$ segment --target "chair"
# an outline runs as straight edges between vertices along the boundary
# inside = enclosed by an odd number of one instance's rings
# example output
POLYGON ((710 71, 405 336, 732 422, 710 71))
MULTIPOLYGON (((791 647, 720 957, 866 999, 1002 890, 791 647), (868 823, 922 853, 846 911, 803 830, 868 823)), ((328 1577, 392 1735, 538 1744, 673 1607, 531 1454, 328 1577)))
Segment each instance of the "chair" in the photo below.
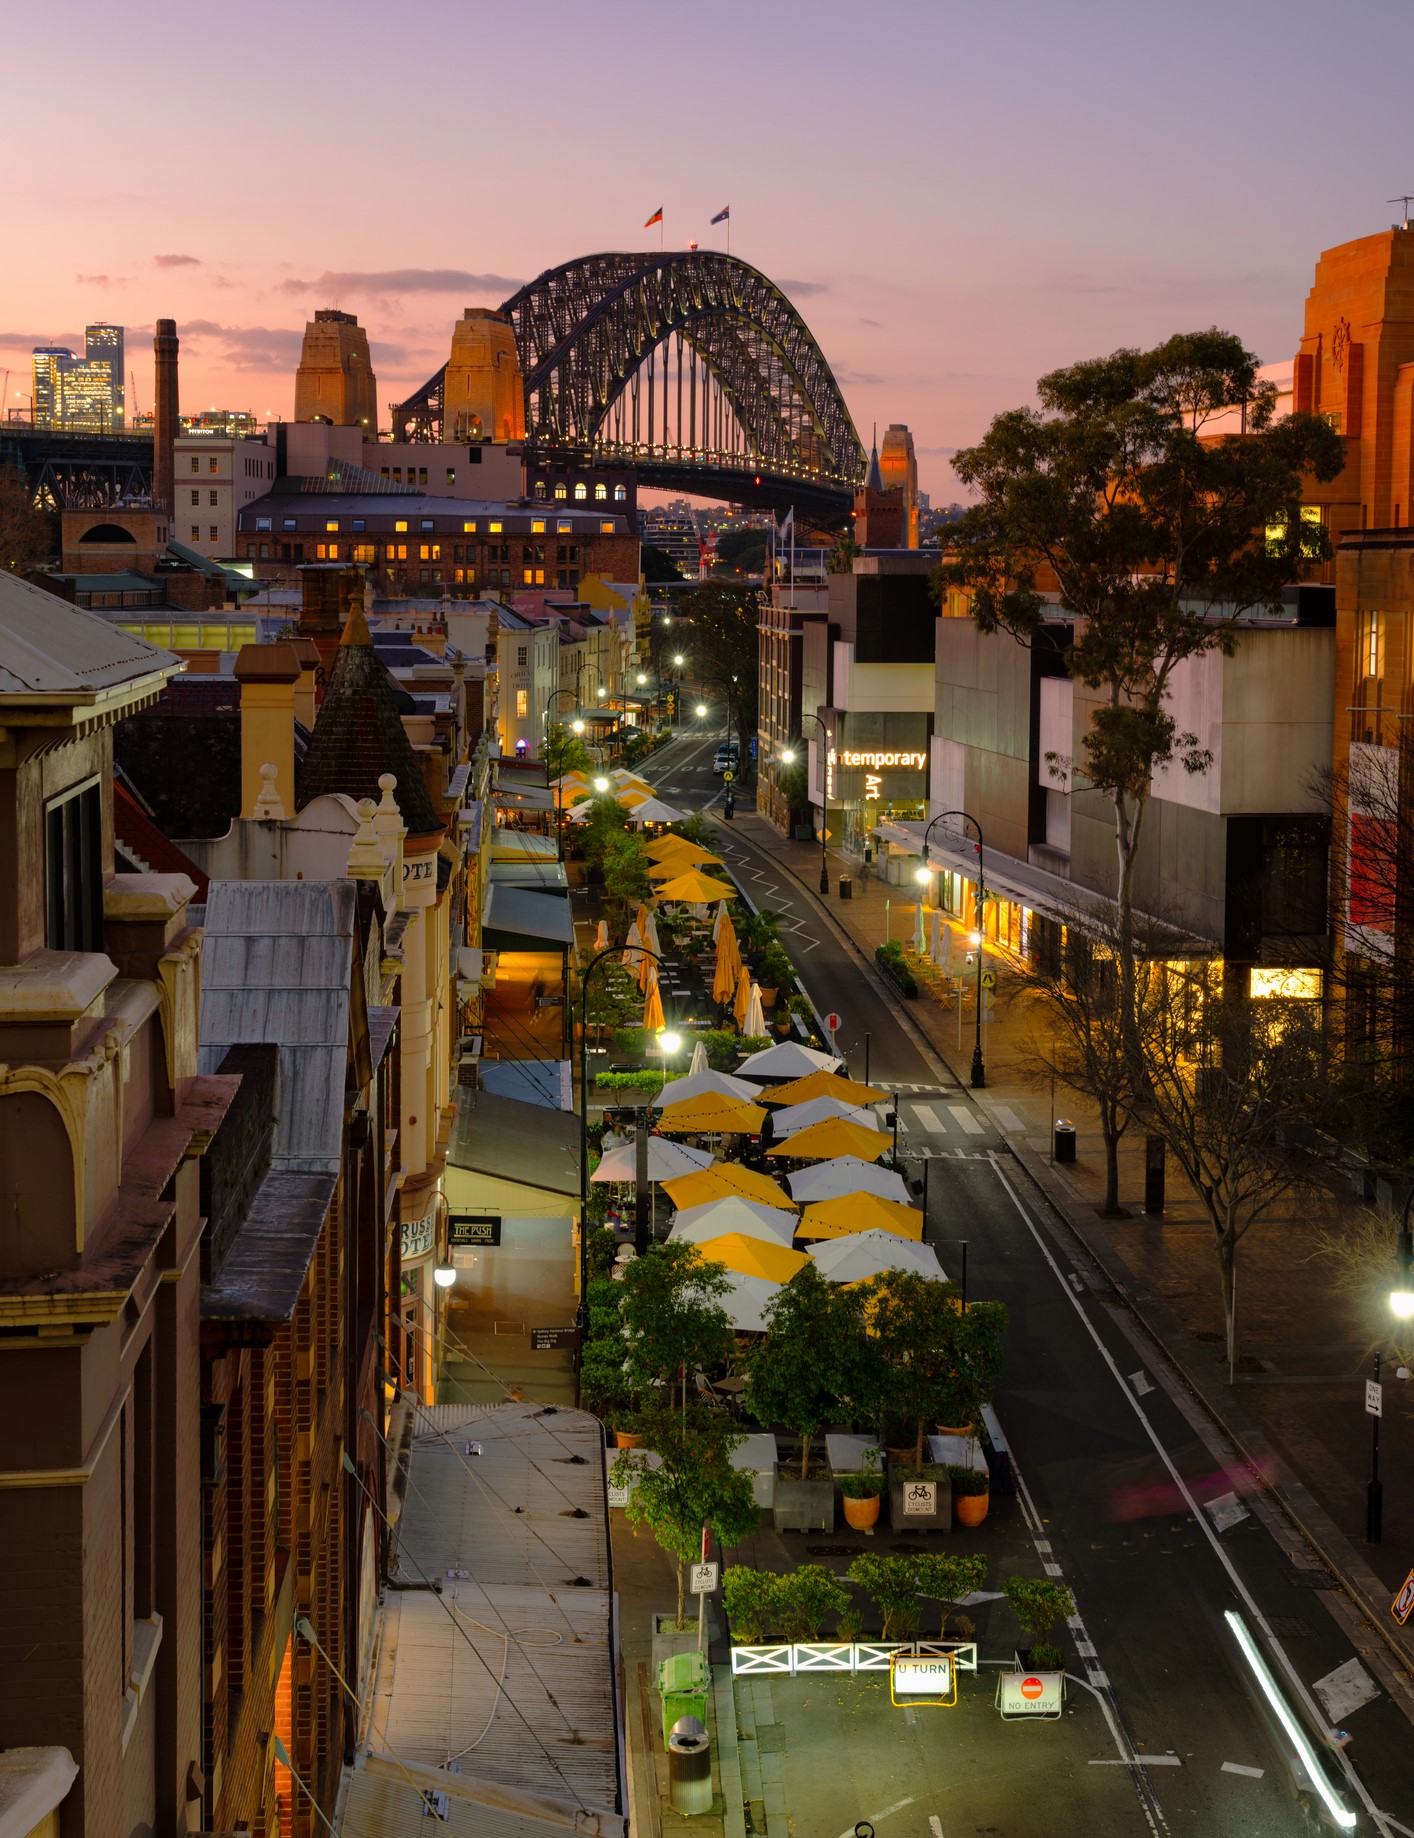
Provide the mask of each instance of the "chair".
POLYGON ((724 1410, 729 1408, 727 1402, 715 1389, 705 1373, 698 1370, 693 1376, 694 1387, 699 1396, 713 1409, 724 1410))

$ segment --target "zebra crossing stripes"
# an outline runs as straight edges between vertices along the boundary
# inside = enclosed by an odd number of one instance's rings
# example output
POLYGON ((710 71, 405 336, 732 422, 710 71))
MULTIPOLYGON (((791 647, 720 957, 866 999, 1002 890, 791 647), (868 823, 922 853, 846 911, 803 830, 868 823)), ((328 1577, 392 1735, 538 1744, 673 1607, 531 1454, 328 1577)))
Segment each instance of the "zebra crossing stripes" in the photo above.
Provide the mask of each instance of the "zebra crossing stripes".
POLYGON ((959 1127, 965 1134, 976 1135, 983 1133, 983 1127, 974 1114, 966 1105, 953 1104, 947 1107, 949 1112, 959 1127))

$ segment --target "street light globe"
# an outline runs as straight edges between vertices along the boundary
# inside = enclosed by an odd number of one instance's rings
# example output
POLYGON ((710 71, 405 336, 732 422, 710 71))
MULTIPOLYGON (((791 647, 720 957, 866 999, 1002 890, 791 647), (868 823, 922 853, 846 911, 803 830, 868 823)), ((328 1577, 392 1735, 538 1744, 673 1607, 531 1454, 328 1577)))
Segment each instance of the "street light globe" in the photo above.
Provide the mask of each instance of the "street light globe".
POLYGON ((1404 1289, 1398 1289, 1391 1292, 1389 1299, 1391 1311, 1398 1319, 1405 1320, 1414 1318, 1414 1292, 1404 1289))
POLYGON ((585 730, 585 724, 582 719, 575 719, 571 725, 572 731, 576 734, 583 734, 585 730))
POLYGON ((455 1284, 457 1275, 456 1268, 449 1262, 438 1264, 434 1270, 434 1280, 437 1286, 444 1289, 449 1288, 455 1284))
POLYGON ((665 1055, 675 1054, 681 1047, 681 1036, 674 1030, 663 1030, 658 1037, 658 1044, 665 1055))
POLYGON ((705 717, 708 714, 707 705, 699 703, 696 707, 696 713, 699 718, 705 717))
POLYGON ((636 676, 636 681, 638 685, 645 685, 648 680, 647 675, 640 671, 636 676))
POLYGON ((930 884, 932 876, 931 871, 927 866, 920 866, 915 872, 915 879, 920 886, 926 886, 930 884))
POLYGON ((604 699, 607 695, 606 687, 601 684, 599 687, 597 692, 600 699, 604 699))
POLYGON ((975 930, 969 934, 969 943, 973 950, 980 948, 982 941, 982 934, 975 930))
POLYGON ((794 762, 796 755, 793 749, 783 749, 779 757, 783 763, 788 765, 794 762))
POLYGON ((673 660, 675 667, 681 668, 685 662, 685 657, 681 654, 675 654, 673 660))
POLYGON ((594 788, 599 794, 607 793, 610 789, 610 781, 605 777, 600 776, 595 778, 594 782, 594 788))

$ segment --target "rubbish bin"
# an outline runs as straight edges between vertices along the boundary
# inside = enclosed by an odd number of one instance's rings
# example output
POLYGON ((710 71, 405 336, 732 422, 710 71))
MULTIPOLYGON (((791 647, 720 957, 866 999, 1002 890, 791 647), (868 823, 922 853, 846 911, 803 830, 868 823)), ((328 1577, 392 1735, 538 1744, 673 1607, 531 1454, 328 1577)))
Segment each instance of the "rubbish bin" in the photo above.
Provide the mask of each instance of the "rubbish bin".
POLYGON ((660 1662, 658 1683, 663 1705, 663 1732, 665 1747, 671 1748, 670 1735, 678 1720, 696 1718, 705 1724, 706 1704, 709 1676, 705 1655, 695 1650, 670 1656, 660 1662))
POLYGON ((670 1799, 675 1812, 690 1815, 710 1812, 713 1804, 710 1739, 704 1723, 697 1716, 682 1716, 672 1727, 667 1740, 670 1799))
POLYGON ((1053 1159, 1058 1164, 1074 1164, 1076 1160, 1076 1129, 1074 1124, 1067 1119, 1059 1118, 1055 1122, 1053 1159))
POLYGON ((838 886, 839 899, 848 900, 852 898, 852 876, 840 876, 838 886))

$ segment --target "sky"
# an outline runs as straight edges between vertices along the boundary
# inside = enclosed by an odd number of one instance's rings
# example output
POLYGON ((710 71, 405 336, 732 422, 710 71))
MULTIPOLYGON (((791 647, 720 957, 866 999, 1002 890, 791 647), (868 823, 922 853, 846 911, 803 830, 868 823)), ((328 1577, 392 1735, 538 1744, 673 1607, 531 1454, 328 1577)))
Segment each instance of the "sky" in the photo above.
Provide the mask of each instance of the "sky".
POLYGON ((661 204, 668 248, 724 238, 707 220, 729 203, 733 250, 785 289, 825 350, 862 436, 897 420, 913 428, 922 486, 939 503, 959 495, 949 459, 1055 366, 1213 323, 1239 333, 1266 363, 1294 353, 1314 262, 1321 249, 1388 227, 1402 212, 1385 201, 1414 184, 1406 82, 1414 28, 1410 0, 1188 0, 1011 0, 1011 4, 816 1, 540 0, 534 7, 428 0, 407 11, 361 1, 247 0, 239 8, 129 0, 116 33, 112 4, 75 0, 62 9, 12 11, 3 33, 11 73, 59 69, 64 47, 91 37, 104 47, 72 67, 105 83, 102 97, 50 81, 7 84, 8 169, 0 187, 7 256, 0 273, 0 369, 9 368, 7 406, 26 406, 32 345, 80 342, 86 320, 124 322, 139 409, 152 407, 151 322, 175 317, 182 343, 182 405, 289 414, 302 327, 318 306, 354 311, 370 332, 382 412, 445 362, 452 322, 466 305, 495 305, 539 271, 592 251, 658 247, 644 220, 661 204))

